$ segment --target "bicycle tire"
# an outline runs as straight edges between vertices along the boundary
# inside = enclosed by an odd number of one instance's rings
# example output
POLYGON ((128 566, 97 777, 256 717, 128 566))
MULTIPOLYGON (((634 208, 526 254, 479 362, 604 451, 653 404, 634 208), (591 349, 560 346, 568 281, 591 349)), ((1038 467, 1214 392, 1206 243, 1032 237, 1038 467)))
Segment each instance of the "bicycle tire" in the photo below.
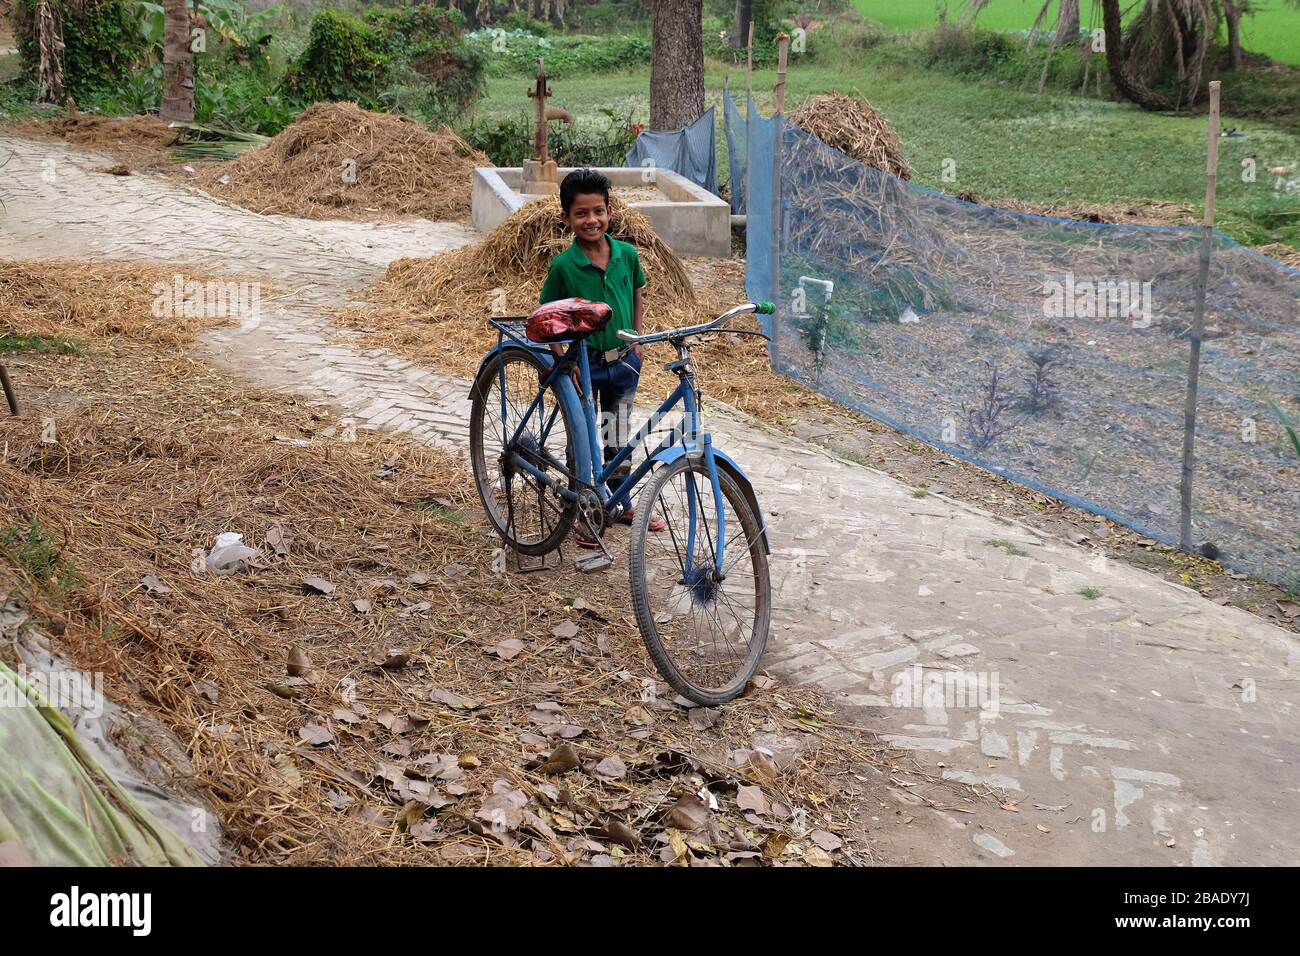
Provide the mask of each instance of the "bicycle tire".
MULTIPOLYGON (((525 555, 540 556, 556 549, 571 529, 577 506, 542 488, 534 477, 520 471, 517 475, 505 471, 498 465, 494 475, 485 445, 485 432, 491 431, 498 444, 504 446, 504 434, 518 424, 549 367, 529 350, 508 348, 500 351, 486 363, 474 383, 470 419, 470 457, 477 491, 490 523, 506 545, 525 555), (506 365, 507 395, 511 390, 512 367, 527 366, 522 382, 531 384, 531 392, 520 403, 508 404, 508 409, 517 413, 517 421, 503 422, 496 429, 484 429, 489 411, 499 403, 502 365, 506 365), (522 491, 519 500, 513 496, 516 480, 538 498, 538 533, 526 539, 521 536, 518 517, 527 501, 522 491), (497 492, 504 479, 506 502, 499 501, 497 492), (548 529, 546 518, 548 506, 551 522, 548 529)), ((529 418, 537 423, 529 426, 525 433, 539 439, 544 423, 550 414, 559 414, 564 426, 564 459, 569 476, 566 485, 571 490, 577 490, 572 435, 573 425, 554 385, 549 390, 552 404, 539 406, 529 418)), ((551 434, 545 444, 548 452, 554 453, 551 434)))
MULTIPOLYGON (((682 695, 704 706, 717 706, 739 696, 760 665, 769 635, 771 608, 771 584, 761 522, 735 481, 726 472, 718 472, 725 502, 741 525, 745 540, 743 553, 749 557, 754 593, 754 611, 745 653, 724 683, 707 687, 690 677, 684 665, 686 638, 677 649, 662 631, 653 605, 656 592, 662 596, 665 581, 661 578, 652 584, 647 571, 647 548, 650 521, 657 509, 664 508, 663 518, 667 527, 655 535, 677 536, 668 515, 663 489, 684 471, 696 476, 711 502, 712 487, 703 461, 690 462, 684 457, 657 470, 638 501, 629 550, 631 595, 637 623, 649 654, 665 681, 682 695)), ((696 596, 695 587, 682 590, 691 603, 705 608, 707 600, 696 596)), ((715 595, 712 603, 721 607, 715 595)))

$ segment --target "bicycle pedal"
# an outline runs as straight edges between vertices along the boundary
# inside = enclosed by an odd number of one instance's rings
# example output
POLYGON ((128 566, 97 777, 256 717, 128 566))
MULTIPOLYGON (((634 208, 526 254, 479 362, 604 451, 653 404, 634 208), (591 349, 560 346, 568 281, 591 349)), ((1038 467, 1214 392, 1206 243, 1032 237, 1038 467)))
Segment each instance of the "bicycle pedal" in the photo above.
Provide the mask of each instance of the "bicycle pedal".
POLYGON ((613 564, 613 559, 609 554, 602 552, 593 552, 578 556, 575 560, 575 565, 578 570, 584 573, 590 573, 608 568, 613 564))

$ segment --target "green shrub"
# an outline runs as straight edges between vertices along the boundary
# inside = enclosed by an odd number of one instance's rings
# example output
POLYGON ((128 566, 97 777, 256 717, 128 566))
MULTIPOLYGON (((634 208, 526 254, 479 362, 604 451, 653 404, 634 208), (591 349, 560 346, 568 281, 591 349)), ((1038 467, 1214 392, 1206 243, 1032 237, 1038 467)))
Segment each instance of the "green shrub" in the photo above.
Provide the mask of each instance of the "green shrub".
POLYGON ((926 66, 937 67, 959 74, 984 74, 997 73, 1008 62, 1016 59, 1021 47, 1004 34, 949 24, 940 24, 926 35, 922 48, 923 61, 926 66))
MULTIPOLYGON (((621 116, 611 109, 602 109, 603 121, 592 123, 579 121, 573 125, 552 124, 547 147, 559 166, 622 166, 637 134, 631 116, 621 116)), ((490 121, 479 120, 469 123, 459 130, 463 138, 473 146, 482 151, 498 166, 520 166, 523 159, 532 157, 533 147, 531 115, 522 112, 514 116, 490 121)))
POLYGON ((572 36, 539 37, 526 32, 484 29, 469 34, 469 42, 484 54, 488 74, 494 77, 535 74, 537 58, 544 58, 547 75, 558 78, 599 73, 614 73, 650 63, 650 42, 641 36, 610 36, 606 37, 572 36))
POLYGON ((481 95, 484 87, 486 58, 482 48, 465 41, 466 18, 458 11, 438 8, 427 3, 410 7, 373 9, 366 14, 366 22, 374 31, 391 63, 389 87, 383 95, 383 99, 429 123, 444 122, 458 115, 481 95))
MULTIPOLYGON (((130 79, 133 69, 146 51, 146 45, 135 16, 134 5, 126 0, 49 0, 61 20, 65 48, 62 55, 63 78, 66 89, 78 102, 116 88, 130 79)), ((37 77, 40 58, 39 36, 36 18, 37 0, 17 0, 12 17, 20 57, 25 73, 33 79, 37 77)))
POLYGON ((324 8, 312 18, 307 46, 289 68, 283 80, 284 92, 306 103, 324 100, 355 100, 366 108, 379 108, 379 92, 384 88, 388 73, 388 60, 380 36, 367 24, 334 10, 324 8))

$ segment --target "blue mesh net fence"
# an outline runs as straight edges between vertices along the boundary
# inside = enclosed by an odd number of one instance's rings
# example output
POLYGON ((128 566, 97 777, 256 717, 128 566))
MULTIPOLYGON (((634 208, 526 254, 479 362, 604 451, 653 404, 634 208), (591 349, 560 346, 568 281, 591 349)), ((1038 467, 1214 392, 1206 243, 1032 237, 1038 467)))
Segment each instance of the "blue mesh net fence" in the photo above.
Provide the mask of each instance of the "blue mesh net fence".
MULTIPOLYGON (((1203 228, 1089 224, 968 203, 891 176, 840 153, 779 117, 761 118, 751 104, 744 115, 727 94, 724 106, 734 208, 747 214, 747 295, 776 301, 777 313, 767 321, 773 368, 863 414, 1031 488, 1123 523, 1164 544, 1178 544, 1185 410, 1203 228)), ((1195 433, 1196 460, 1192 514, 1193 544, 1213 543, 1225 563, 1289 586, 1300 586, 1300 461, 1274 408, 1300 418, 1300 273, 1215 231, 1211 233, 1195 433)))

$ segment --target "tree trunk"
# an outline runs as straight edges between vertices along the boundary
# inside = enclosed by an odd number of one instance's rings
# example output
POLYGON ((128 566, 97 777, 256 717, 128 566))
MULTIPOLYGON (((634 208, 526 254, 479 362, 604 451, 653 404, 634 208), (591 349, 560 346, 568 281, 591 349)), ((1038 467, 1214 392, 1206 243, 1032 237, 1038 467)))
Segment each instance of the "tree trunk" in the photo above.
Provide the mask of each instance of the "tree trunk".
POLYGON ((650 93, 650 127, 654 130, 674 130, 687 126, 704 112, 704 101, 702 22, 702 0, 653 0, 650 93))
POLYGON ((193 58, 191 48, 190 21, 187 0, 164 0, 164 62, 163 73, 164 89, 160 113, 161 118, 168 121, 193 122, 195 114, 193 58))
POLYGON ((1166 111, 1174 108, 1167 98, 1148 89, 1131 76, 1125 64, 1122 27, 1119 0, 1101 0, 1107 68, 1113 84, 1122 96, 1144 109, 1154 111, 1166 111))
POLYGON ((1079 0, 1061 0, 1056 35, 1056 46, 1065 47, 1077 42, 1080 28, 1080 19, 1079 0))
POLYGON ((1229 45, 1229 68, 1234 71, 1242 68, 1242 50, 1240 40, 1240 22, 1241 12, 1233 0, 1223 0, 1224 9, 1229 45))
POLYGON ((741 49, 747 47, 749 24, 752 18, 752 12, 753 4, 752 0, 736 0, 732 26, 729 38, 730 45, 734 48, 741 49))

